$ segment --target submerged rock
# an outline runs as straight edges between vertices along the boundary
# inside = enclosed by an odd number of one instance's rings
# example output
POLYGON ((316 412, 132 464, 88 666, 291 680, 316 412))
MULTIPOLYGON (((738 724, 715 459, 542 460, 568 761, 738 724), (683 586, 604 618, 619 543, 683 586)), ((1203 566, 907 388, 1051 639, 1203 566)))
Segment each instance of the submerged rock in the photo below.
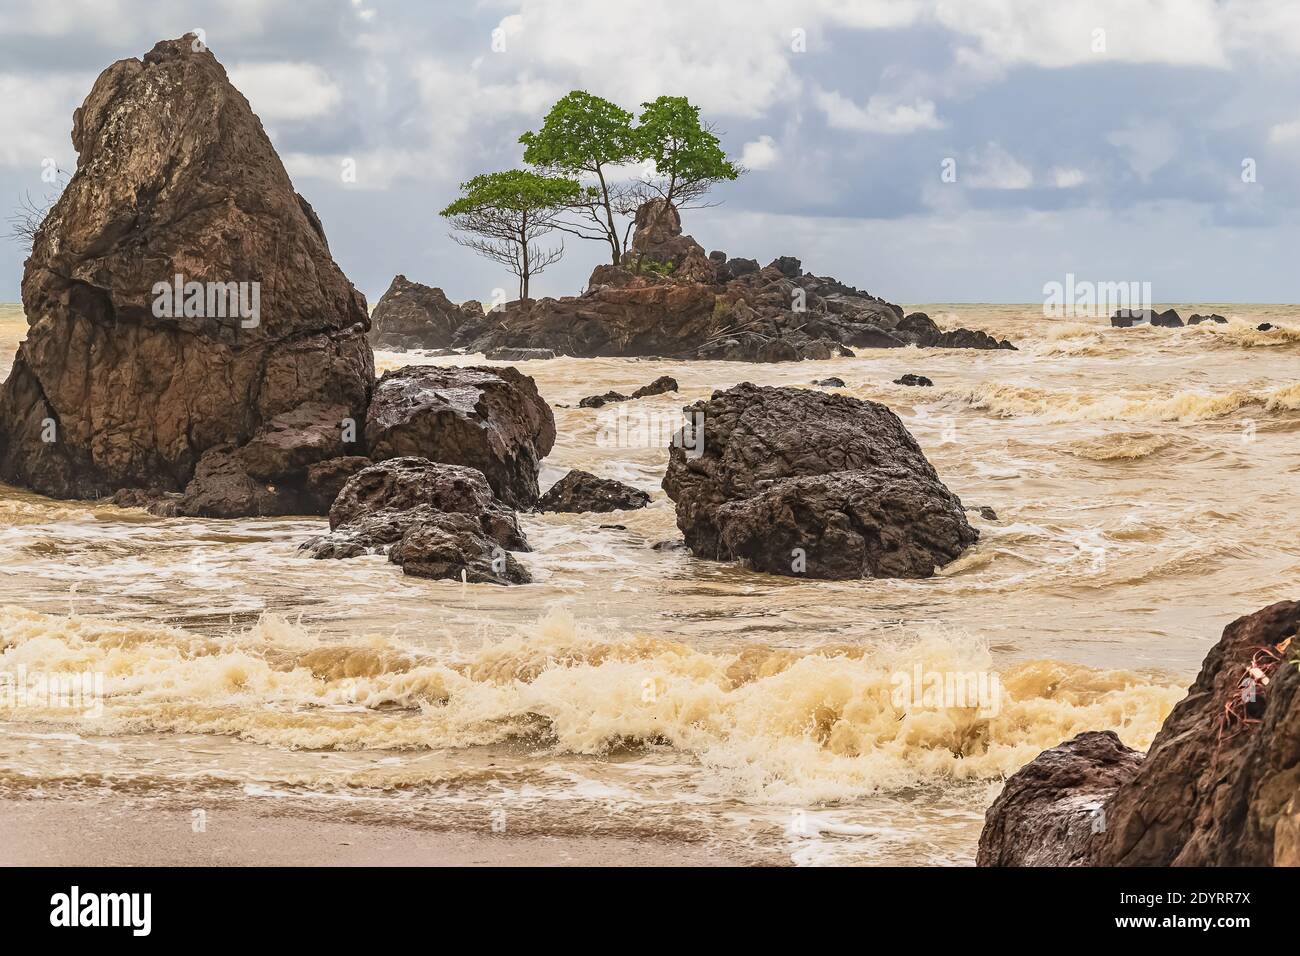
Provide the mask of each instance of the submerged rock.
MULTIPOLYGON (((23 302, 31 327, 0 395, 0 478, 57 497, 100 497, 128 487, 173 492, 186 488, 204 454, 221 446, 241 446, 272 420, 309 403, 341 407, 360 422, 374 377, 365 301, 332 260, 319 219, 293 186, 256 116, 213 56, 193 35, 158 43, 143 59, 121 59, 101 73, 73 120, 72 143, 78 154, 77 170, 36 234, 22 283, 23 302)), ((220 510, 237 507, 239 476, 221 458, 222 491, 208 485, 190 495, 220 510)), ((279 512, 282 496, 246 488, 250 513, 279 512)), ((206 478, 217 482, 215 458, 206 478)))
POLYGON ((1193 314, 1187 321, 1188 326, 1197 325, 1207 322, 1218 324, 1227 324, 1228 320, 1223 316, 1216 314, 1203 315, 1199 314, 1193 314))
POLYGON ((676 504, 678 526, 695 555, 716 560, 746 559, 757 569, 780 574, 827 578, 930 576, 936 567, 952 561, 978 539, 957 498, 943 484, 901 421, 885 406, 839 394, 792 388, 772 388, 743 383, 685 409, 688 421, 703 422, 702 453, 700 435, 684 436, 673 444, 663 488, 676 504))
POLYGON ((845 387, 845 381, 841 378, 833 376, 827 378, 813 381, 813 384, 821 387, 845 387))
POLYGON ((442 290, 411 281, 399 274, 392 281, 389 288, 375 306, 371 316, 372 328, 368 339, 373 347, 387 349, 448 349, 464 322, 478 320, 483 313, 479 302, 469 302, 461 306, 450 301, 442 290))
POLYGON ((540 512, 603 513, 619 510, 632 510, 646 507, 650 500, 649 494, 641 490, 612 479, 601 478, 584 471, 575 469, 570 471, 539 499, 536 510, 540 512))
POLYGON ((486 360, 495 361, 514 362, 536 360, 548 360, 556 358, 557 354, 554 350, 547 348, 523 348, 499 347, 486 350, 485 355, 486 360))
POLYGON ((934 382, 927 377, 918 375, 911 373, 906 373, 898 379, 893 380, 893 384, 908 386, 929 387, 933 387, 934 382))
POLYGON ((673 377, 664 375, 649 384, 636 389, 630 396, 613 390, 600 395, 589 396, 580 400, 579 407, 588 408, 598 408, 607 404, 632 400, 671 392, 678 390, 678 383, 673 377))
POLYGON ((1150 318, 1150 325, 1158 327, 1176 328, 1185 326, 1182 320, 1174 308, 1161 313, 1153 314, 1150 318))
POLYGON ((510 367, 456 367, 410 366, 386 372, 376 385, 367 416, 365 436, 369 457, 377 461, 408 456, 473 467, 484 474, 498 498, 515 508, 530 508, 538 499, 537 475, 541 459, 550 452, 556 437, 553 412, 539 396, 533 379, 510 367))
POLYGON ((1009 778, 1003 793, 988 810, 978 858, 980 865, 1218 866, 1300 865, 1300 848, 1292 836, 1300 831, 1300 809, 1295 800, 1300 762, 1300 669, 1297 664, 1300 602, 1283 601, 1232 622, 1206 657, 1187 695, 1169 714, 1145 756, 1120 744, 1112 735, 1085 734, 1042 754, 1009 778))

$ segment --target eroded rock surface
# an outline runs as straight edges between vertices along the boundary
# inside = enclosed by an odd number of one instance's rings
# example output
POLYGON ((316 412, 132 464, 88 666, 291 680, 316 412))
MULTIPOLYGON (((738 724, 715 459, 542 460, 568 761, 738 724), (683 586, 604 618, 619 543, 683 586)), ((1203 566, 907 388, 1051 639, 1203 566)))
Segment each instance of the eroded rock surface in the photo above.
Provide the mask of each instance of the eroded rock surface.
POLYGON ((369 456, 376 461, 407 456, 472 467, 484 474, 498 498, 516 508, 530 508, 538 499, 537 475, 541 459, 550 452, 556 437, 553 411, 539 396, 533 379, 513 368, 408 366, 385 373, 376 384, 366 421, 365 438, 369 456))
MULTIPOLYGON (((0 395, 0 477, 55 497, 98 497, 128 488, 175 492, 186 487, 205 453, 221 446, 243 446, 265 424, 308 403, 341 407, 360 422, 374 377, 365 300, 333 262, 318 217, 293 187, 258 119, 215 58, 192 35, 158 43, 144 58, 119 60, 101 73, 73 120, 72 141, 78 154, 77 171, 40 227, 24 272, 21 295, 31 327, 0 395), (163 298, 179 276, 183 293, 178 302, 163 298)), ((253 493, 249 507, 280 507, 253 493)))
POLYGON ((1041 755, 1009 778, 1003 795, 988 809, 978 862, 984 865, 1220 866, 1293 865, 1298 862, 1295 835, 1300 832, 1296 793, 1300 791, 1300 667, 1297 663, 1300 602, 1283 601, 1232 622, 1206 657, 1187 695, 1170 713, 1145 756, 1111 740, 1103 748, 1086 734, 1041 755), (1099 827, 1059 821, 1076 814, 1081 793, 1100 808, 1099 827))
POLYGON ((746 559, 757 569, 779 574, 829 578, 930 576, 936 568, 954 559, 978 539, 958 499, 944 485, 898 417, 883 405, 842 395, 795 388, 772 388, 743 383, 685 409, 688 422, 702 422, 702 452, 700 435, 684 435, 673 444, 663 487, 676 504, 678 525, 695 555, 716 560, 746 559))
POLYGON ((463 324, 481 319, 483 311, 479 302, 470 302, 460 305, 451 302, 441 288, 433 288, 397 275, 371 314, 372 328, 368 339, 375 348, 392 349, 445 349, 450 347, 463 324))
POLYGON ((631 510, 646 507, 651 499, 648 493, 613 479, 602 478, 581 470, 574 469, 569 472, 539 499, 536 510, 541 512, 604 513, 619 510, 631 510))

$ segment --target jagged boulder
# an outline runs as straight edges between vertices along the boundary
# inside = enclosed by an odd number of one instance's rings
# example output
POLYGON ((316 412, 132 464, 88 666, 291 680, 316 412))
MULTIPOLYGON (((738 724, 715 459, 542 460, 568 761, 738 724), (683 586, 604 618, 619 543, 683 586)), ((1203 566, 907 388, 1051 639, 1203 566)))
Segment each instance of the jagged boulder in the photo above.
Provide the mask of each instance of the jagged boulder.
POLYGON ((433 288, 411 281, 399 273, 376 305, 371 316, 372 327, 368 339, 374 348, 397 348, 444 349, 451 346, 459 329, 465 322, 478 320, 484 313, 479 302, 467 302, 462 306, 451 302, 440 288, 433 288))
POLYGON ((669 275, 679 280, 712 283, 717 279, 717 265, 693 238, 683 234, 679 211, 664 199, 652 199, 642 204, 635 214, 635 231, 631 246, 623 256, 622 263, 636 272, 651 271, 669 275))
POLYGON ((537 476, 541 459, 551 451, 556 437, 554 417, 550 407, 539 397, 534 380, 513 368, 409 366, 385 373, 376 385, 366 421, 365 438, 369 456, 375 461, 412 456, 479 469, 499 499, 516 508, 532 507, 539 495, 537 476))
POLYGON ((663 488, 676 504, 677 523, 696 556, 719 560, 743 558, 757 569, 779 574, 826 578, 887 577, 925 577, 960 554, 980 536, 967 520, 959 499, 945 487, 902 422, 885 406, 844 395, 796 388, 772 388, 743 383, 684 409, 689 426, 673 443, 663 488))
MULTIPOLYGON (((23 302, 31 327, 0 394, 0 478, 57 497, 97 497, 128 487, 173 493, 189 484, 204 453, 221 446, 241 446, 270 421, 307 403, 342 407, 359 422, 363 417, 374 376, 366 302, 333 262, 319 219, 294 188, 256 116, 211 53, 193 35, 159 43, 142 59, 121 59, 101 73, 73 120, 72 141, 78 155, 76 172, 36 234, 22 282, 23 302)), ((249 506, 268 504, 258 493, 249 506)))
POLYGON ((1282 601, 1230 623, 1207 656, 1186 697, 1170 713, 1144 756, 1108 738, 1103 744, 1086 734, 1041 755, 1013 775, 986 815, 978 861, 982 865, 1225 866, 1300 865, 1295 835, 1300 832, 1300 708, 1300 602, 1282 601), (1078 816, 1085 796, 1092 824, 1085 828, 1078 816))
POLYGON ((632 510, 646 507, 651 499, 648 493, 613 479, 601 478, 584 471, 575 469, 570 471, 554 485, 539 500, 535 510, 541 512, 594 513, 605 513, 620 510, 632 510))
POLYGON ((531 581, 528 571, 506 552, 529 550, 513 510, 496 499, 482 473, 473 468, 442 464, 418 458, 398 458, 364 467, 348 480, 330 508, 331 533, 305 541, 301 546, 309 556, 320 559, 344 559, 366 554, 388 554, 390 562, 400 565, 406 574, 422 577, 455 579, 476 583, 516 584, 531 581))

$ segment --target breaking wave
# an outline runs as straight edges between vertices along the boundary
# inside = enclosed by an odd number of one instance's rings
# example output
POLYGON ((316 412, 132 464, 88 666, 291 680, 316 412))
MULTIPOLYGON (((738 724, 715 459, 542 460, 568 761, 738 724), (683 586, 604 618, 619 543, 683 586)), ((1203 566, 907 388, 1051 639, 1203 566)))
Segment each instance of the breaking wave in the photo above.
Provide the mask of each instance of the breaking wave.
POLYGON ((728 792, 754 800, 832 800, 947 779, 994 779, 1013 772, 1044 749, 1087 729, 1114 729, 1131 745, 1145 747, 1184 689, 1160 678, 1045 659, 1012 664, 995 671, 1001 686, 995 707, 897 703, 893 695, 902 674, 995 674, 988 646, 968 634, 934 631, 872 647, 843 645, 800 651, 752 645, 730 652, 699 650, 681 642, 650 636, 611 637, 576 622, 563 608, 553 609, 533 625, 471 649, 429 650, 381 636, 330 644, 300 626, 268 614, 249 629, 211 638, 176 628, 0 607, 0 670, 104 674, 103 715, 92 717, 59 709, 16 711, 0 697, 0 716, 67 725, 78 732, 107 735, 159 732, 227 735, 287 749, 406 750, 468 747, 512 741, 551 752, 601 756, 630 747, 672 748, 713 772, 728 792))
POLYGON ((1300 410, 1300 381, 1272 389, 1232 389, 1220 392, 1185 390, 1171 394, 1137 389, 1101 394, 1072 390, 1056 390, 999 382, 985 382, 968 390, 949 392, 948 396, 998 417, 1034 417, 1046 423, 1093 421, 1166 421, 1189 422, 1221 418, 1246 408, 1257 408, 1267 412, 1300 410))

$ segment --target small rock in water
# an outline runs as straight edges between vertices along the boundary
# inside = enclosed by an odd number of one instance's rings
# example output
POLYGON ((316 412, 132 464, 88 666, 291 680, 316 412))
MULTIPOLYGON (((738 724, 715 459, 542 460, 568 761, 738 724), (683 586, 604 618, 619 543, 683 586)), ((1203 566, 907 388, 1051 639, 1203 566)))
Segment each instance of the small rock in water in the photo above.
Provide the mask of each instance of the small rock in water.
POLYGON ((819 380, 814 380, 813 384, 822 387, 845 387, 845 381, 837 376, 833 376, 819 380))
POLYGON ((493 361, 504 361, 511 362, 535 360, 547 360, 556 358, 556 352, 547 348, 501 347, 492 349, 485 353, 485 359, 493 361))
POLYGON ((689 549, 685 541, 681 539, 671 539, 657 542, 651 546, 652 550, 663 552, 674 551, 688 551, 689 549))
POLYGON ((994 509, 988 506, 965 506, 964 510, 968 512, 977 512, 983 519, 991 521, 999 521, 998 516, 994 509))
POLYGON ((1215 314, 1204 315, 1198 314, 1193 314, 1188 321, 1187 325, 1198 325, 1206 322, 1210 322, 1218 324, 1227 324, 1227 319, 1221 315, 1215 314))
POLYGON ((569 472, 540 498, 537 504, 537 511, 545 512, 583 513, 587 512, 604 513, 619 510, 632 510, 646 507, 651 499, 648 493, 615 480, 601 478, 584 471, 575 469, 569 472))
POLYGON ((600 395, 589 396, 580 400, 579 407, 588 408, 599 408, 606 404, 627 401, 677 391, 678 383, 673 377, 664 375, 652 382, 635 390, 630 396, 613 390, 600 395))
POLYGON ((933 387, 934 382, 927 377, 918 375, 911 373, 907 373, 898 379, 894 380, 894 384, 908 386, 929 387, 933 387))
POLYGON ((1269 331, 1276 327, 1272 323, 1265 322, 1258 325, 1257 328, 1258 331, 1269 331))
POLYGON ((622 393, 612 390, 601 395, 588 396, 580 400, 579 407, 584 408, 597 408, 602 407, 607 404, 627 401, 630 397, 622 393))

